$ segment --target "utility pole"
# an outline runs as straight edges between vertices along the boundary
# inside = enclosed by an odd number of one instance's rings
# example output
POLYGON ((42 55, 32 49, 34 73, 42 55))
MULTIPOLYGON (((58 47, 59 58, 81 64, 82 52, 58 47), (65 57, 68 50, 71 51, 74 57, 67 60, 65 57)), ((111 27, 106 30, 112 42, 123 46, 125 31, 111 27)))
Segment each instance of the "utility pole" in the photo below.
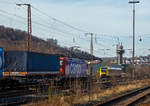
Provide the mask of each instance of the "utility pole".
POLYGON ((134 80, 134 74, 135 68, 134 64, 135 54, 135 5, 136 3, 140 3, 140 1, 132 0, 134 1, 129 1, 129 4, 133 4, 133 48, 132 57, 133 71, 132 76, 134 80))
POLYGON ((91 56, 91 61, 90 66, 91 64, 90 72, 91 77, 92 76, 93 70, 93 59, 94 61, 93 56, 93 33, 86 33, 86 35, 91 35, 90 50, 91 56))
POLYGON ((90 69, 90 76, 89 80, 90 84, 89 89, 90 93, 89 91, 89 102, 91 99, 91 89, 93 88, 91 88, 93 85, 92 79, 93 71, 93 59, 94 61, 93 56, 93 33, 85 33, 85 35, 91 35, 90 49, 91 56, 90 69))
POLYGON ((28 12, 27 19, 27 24, 28 22, 27 27, 28 25, 27 32, 27 37, 26 42, 27 40, 26 45, 26 49, 29 53, 31 50, 31 45, 32 39, 31 41, 32 31, 31 18, 31 5, 29 4, 15 4, 19 6, 23 5, 27 6, 27 14, 28 12))

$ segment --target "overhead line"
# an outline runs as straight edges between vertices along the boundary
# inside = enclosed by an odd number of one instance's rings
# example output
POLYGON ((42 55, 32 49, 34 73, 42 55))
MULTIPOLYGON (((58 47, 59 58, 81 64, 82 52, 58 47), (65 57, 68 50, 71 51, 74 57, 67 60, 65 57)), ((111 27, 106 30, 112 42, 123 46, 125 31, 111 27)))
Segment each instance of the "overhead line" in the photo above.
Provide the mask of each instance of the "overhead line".
POLYGON ((32 8, 36 10, 40 13, 52 19, 53 20, 58 22, 62 24, 71 28, 80 32, 86 33, 88 31, 85 31, 81 29, 75 27, 66 23, 55 18, 49 15, 38 9, 32 6, 32 8))
MULTIPOLYGON (((53 20, 58 22, 62 24, 71 28, 80 32, 86 33, 90 31, 86 31, 73 26, 68 24, 53 17, 49 15, 37 8, 32 5, 31 7, 40 13, 52 19, 53 20)), ((119 36, 113 36, 105 34, 99 34, 95 33, 93 34, 99 35, 104 37, 113 37, 111 38, 117 37, 121 37, 119 36), (107 36, 105 36, 105 35, 106 35, 107 36)), ((25 3, 21 0, 18 0, 23 3, 25 3)), ((122 36, 125 37, 132 37, 130 36, 122 36)))
POLYGON ((6 4, 11 4, 11 5, 15 3, 4 1, 0 1, 1 3, 6 4))
MULTIPOLYGON (((43 24, 40 23, 35 21, 31 21, 36 24, 44 27, 48 29, 51 28, 52 28, 52 29, 65 34, 74 35, 74 34, 69 32, 65 32, 63 31, 50 26, 43 24)), ((24 17, 13 14, 0 9, 0 12, 13 16, 17 17, 21 19, 27 19, 25 18, 24 17)))

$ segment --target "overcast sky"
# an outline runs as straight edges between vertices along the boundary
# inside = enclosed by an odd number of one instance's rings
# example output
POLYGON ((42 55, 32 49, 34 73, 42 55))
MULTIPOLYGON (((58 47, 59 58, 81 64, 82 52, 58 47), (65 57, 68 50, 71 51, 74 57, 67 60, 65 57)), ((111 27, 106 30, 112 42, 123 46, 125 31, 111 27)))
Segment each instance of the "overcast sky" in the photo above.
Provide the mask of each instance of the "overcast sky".
MULTIPOLYGON (((116 47, 115 46, 118 42, 118 38, 119 36, 119 41, 123 43, 125 49, 132 48, 132 5, 128 4, 128 0, 0 0, 0 10, 4 10, 15 15, 21 16, 26 18, 26 7, 17 7, 14 3, 29 3, 33 6, 32 11, 32 21, 44 24, 50 26, 49 28, 41 27, 35 23, 33 23, 33 34, 44 39, 49 38, 56 38, 62 46, 66 46, 70 47, 75 45, 80 46, 82 50, 89 51, 90 40, 90 36, 84 36, 84 33, 67 27, 54 20, 53 20, 46 16, 39 13, 36 9, 38 9, 51 16, 68 24, 83 30, 90 32, 96 33, 96 38, 93 40, 96 41, 94 44, 95 49, 94 54, 101 57, 106 57, 117 56, 115 51, 116 47), (110 49, 109 51, 102 49, 110 49), (75 40, 73 43, 73 37, 75 40)), ((149 48, 150 32, 149 28, 150 24, 150 0, 140 0, 141 3, 136 5, 136 51, 137 49, 136 55, 147 55, 150 51, 148 51, 149 48), (139 41, 140 38, 142 38, 142 42, 139 41)), ((9 26, 10 27, 18 28, 22 30, 26 30, 26 19, 23 20, 15 17, 16 16, 9 16, 4 13, 0 12, 0 21, 1 25, 9 26)), ((132 57, 130 51, 126 51, 125 56, 132 57)))

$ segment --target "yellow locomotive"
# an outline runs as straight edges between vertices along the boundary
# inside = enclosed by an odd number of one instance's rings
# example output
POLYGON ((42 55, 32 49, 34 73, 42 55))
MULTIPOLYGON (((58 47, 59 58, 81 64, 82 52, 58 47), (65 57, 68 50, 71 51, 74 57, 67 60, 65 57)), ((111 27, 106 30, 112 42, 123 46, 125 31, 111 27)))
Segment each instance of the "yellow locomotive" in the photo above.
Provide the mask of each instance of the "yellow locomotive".
MULTIPOLYGON (((106 64, 101 63, 97 64, 92 64, 93 66, 92 75, 96 75, 98 77, 103 79, 104 78, 108 78, 106 79, 113 78, 119 78, 123 77, 126 73, 125 72, 124 66, 123 65, 113 64, 108 65, 106 64)), ((89 72, 90 74, 91 69, 91 65, 90 64, 88 66, 89 72)))
POLYGON ((99 73, 101 78, 107 77, 109 74, 109 72, 108 67, 100 67, 100 72, 99 73))

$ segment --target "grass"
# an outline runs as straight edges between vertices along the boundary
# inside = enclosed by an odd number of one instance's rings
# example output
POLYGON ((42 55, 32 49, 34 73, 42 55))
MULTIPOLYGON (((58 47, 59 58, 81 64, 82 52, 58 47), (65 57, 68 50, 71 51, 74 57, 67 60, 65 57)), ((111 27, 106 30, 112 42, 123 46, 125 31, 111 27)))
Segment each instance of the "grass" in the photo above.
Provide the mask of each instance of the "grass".
POLYGON ((92 89, 93 91, 92 90, 89 97, 89 93, 83 94, 80 93, 76 94, 70 94, 70 96, 66 96, 62 94, 61 95, 57 95, 56 97, 56 95, 51 97, 47 100, 41 101, 34 103, 34 102, 27 105, 28 106, 41 106, 39 105, 46 106, 71 106, 75 104, 86 104, 90 101, 103 101, 107 100, 107 99, 115 96, 121 94, 125 93, 129 91, 137 89, 150 84, 150 80, 137 80, 139 81, 134 81, 130 84, 126 85, 119 85, 111 88, 105 89, 98 89, 99 87, 97 86, 96 88, 94 85, 92 89))

